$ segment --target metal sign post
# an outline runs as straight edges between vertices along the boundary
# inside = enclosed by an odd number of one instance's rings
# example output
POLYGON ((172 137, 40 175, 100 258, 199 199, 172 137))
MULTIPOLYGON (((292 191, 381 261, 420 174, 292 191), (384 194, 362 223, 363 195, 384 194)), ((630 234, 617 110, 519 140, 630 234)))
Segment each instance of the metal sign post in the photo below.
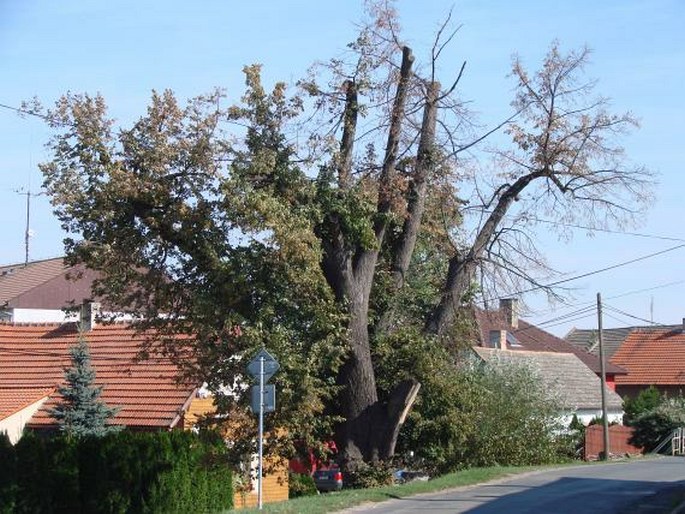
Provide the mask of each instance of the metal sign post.
POLYGON ((259 436, 258 451, 258 509, 262 510, 263 502, 263 428, 264 406, 264 400, 263 396, 264 386, 264 356, 260 356, 259 395, 260 400, 259 403, 259 417, 258 438, 259 436))
POLYGON ((274 357, 269 354, 265 349, 262 349, 248 365, 247 370, 254 377, 258 377, 259 381, 258 390, 258 401, 254 400, 254 390, 253 388, 251 403, 252 409, 258 411, 258 509, 261 510, 263 505, 263 425, 264 413, 273 411, 275 408, 275 386, 266 384, 273 374, 278 370, 280 366, 274 357))

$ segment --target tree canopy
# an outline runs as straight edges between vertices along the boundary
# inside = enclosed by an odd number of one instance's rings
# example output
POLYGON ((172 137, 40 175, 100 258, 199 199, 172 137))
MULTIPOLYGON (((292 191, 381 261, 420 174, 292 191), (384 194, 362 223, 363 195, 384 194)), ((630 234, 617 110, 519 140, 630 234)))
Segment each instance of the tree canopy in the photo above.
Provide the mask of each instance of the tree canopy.
MULTIPOLYGON (((394 358, 422 349, 453 347, 459 339, 459 307, 481 296, 523 284, 539 287, 537 270, 543 261, 535 251, 533 227, 539 214, 566 221, 581 218, 592 227, 630 222, 649 198, 649 174, 641 167, 629 167, 617 137, 636 124, 631 114, 610 114, 606 99, 594 95, 594 82, 583 77, 588 50, 565 53, 554 43, 538 72, 531 73, 516 59, 511 72, 516 87, 510 120, 478 134, 459 94, 459 81, 466 68, 463 64, 443 86, 437 75, 437 61, 455 34, 447 21, 437 32, 429 60, 419 67, 411 49, 402 43, 397 16, 389 3, 369 4, 371 18, 349 46, 351 58, 316 65, 294 91, 281 82, 268 89, 262 84, 259 65, 244 67, 246 90, 239 103, 226 107, 226 93, 219 89, 181 103, 171 91, 154 92, 148 110, 130 127, 115 126, 100 95, 66 94, 46 115, 55 131, 51 160, 42 165, 46 188, 65 231, 67 258, 103 272, 94 293, 162 332, 194 334, 196 344, 186 371, 207 380, 216 392, 243 380, 246 357, 263 345, 278 356, 284 371, 276 376, 281 407, 271 423, 288 427, 291 438, 312 444, 333 431, 346 463, 392 457, 400 428, 419 393, 422 372, 417 361, 407 360, 403 369, 392 366, 394 358), (493 150, 487 160, 476 160, 470 152, 499 128, 511 137, 509 145, 493 150)), ((155 342, 173 357, 175 347, 163 338, 155 342)))

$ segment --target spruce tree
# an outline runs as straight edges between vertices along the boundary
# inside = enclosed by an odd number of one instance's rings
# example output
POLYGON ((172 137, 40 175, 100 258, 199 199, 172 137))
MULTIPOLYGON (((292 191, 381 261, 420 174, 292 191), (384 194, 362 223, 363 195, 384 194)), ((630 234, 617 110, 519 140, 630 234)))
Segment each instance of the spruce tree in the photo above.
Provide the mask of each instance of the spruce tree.
POLYGON ((69 436, 78 438, 90 435, 100 437, 121 427, 107 425, 107 420, 113 417, 119 409, 107 406, 100 398, 103 387, 93 385, 96 374, 91 364, 91 358, 89 346, 84 336, 80 333, 78 344, 70 348, 72 367, 66 368, 64 374, 66 383, 57 389, 63 399, 55 408, 50 410, 50 414, 58 423, 60 430, 69 436))

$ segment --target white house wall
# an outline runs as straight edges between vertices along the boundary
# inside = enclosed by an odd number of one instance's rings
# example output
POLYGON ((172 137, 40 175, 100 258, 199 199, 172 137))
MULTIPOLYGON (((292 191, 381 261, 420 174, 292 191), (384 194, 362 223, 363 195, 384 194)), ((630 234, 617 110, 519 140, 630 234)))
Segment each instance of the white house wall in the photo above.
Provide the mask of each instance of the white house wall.
MULTIPOLYGON (((588 426, 593 419, 601 419, 602 415, 601 409, 580 409, 574 412, 565 414, 562 418, 562 425, 567 426, 571 423, 574 413, 578 419, 584 426, 588 426)), ((623 416, 623 411, 615 411, 609 410, 607 414, 608 422, 613 423, 622 424, 623 416)))
POLYGON ((61 323, 69 321, 76 321, 79 317, 75 314, 66 314, 64 311, 55 309, 43 309, 21 308, 14 308, 9 311, 11 314, 11 321, 17 323, 61 323))
POLYGON ((21 437, 25 426, 45 402, 49 398, 46 395, 45 397, 17 412, 1 420, 0 421, 0 433, 6 433, 8 436, 11 443, 16 444, 21 437))

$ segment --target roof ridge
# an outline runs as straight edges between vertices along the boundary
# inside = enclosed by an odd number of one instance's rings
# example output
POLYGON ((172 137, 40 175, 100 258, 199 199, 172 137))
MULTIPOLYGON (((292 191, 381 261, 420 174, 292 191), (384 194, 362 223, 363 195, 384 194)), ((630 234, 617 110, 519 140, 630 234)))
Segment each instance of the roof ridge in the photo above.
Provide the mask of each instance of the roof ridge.
POLYGON ((0 327, 4 326, 11 327, 27 327, 34 326, 38 327, 51 326, 59 326, 71 324, 76 322, 63 322, 47 321, 43 322, 39 321, 26 321, 22 322, 6 321, 0 321, 0 327))
MULTIPOLYGON (((40 321, 0 321, 0 327, 4 326, 9 327, 26 327, 37 326, 35 327, 53 326, 58 327, 77 324, 77 321, 63 321, 65 322, 47 321, 44 322, 40 321)), ((115 326, 131 326, 134 324, 129 320, 113 320, 115 321, 100 322, 94 326, 94 330, 101 328, 115 326)))
POLYGON ((5 264, 0 264, 0 269, 6 268, 19 267, 27 267, 31 265, 36 264, 42 263, 50 261, 60 260, 65 261, 63 260, 67 257, 63 255, 61 256, 34 260, 27 263, 25 262, 21 262, 5 264))

